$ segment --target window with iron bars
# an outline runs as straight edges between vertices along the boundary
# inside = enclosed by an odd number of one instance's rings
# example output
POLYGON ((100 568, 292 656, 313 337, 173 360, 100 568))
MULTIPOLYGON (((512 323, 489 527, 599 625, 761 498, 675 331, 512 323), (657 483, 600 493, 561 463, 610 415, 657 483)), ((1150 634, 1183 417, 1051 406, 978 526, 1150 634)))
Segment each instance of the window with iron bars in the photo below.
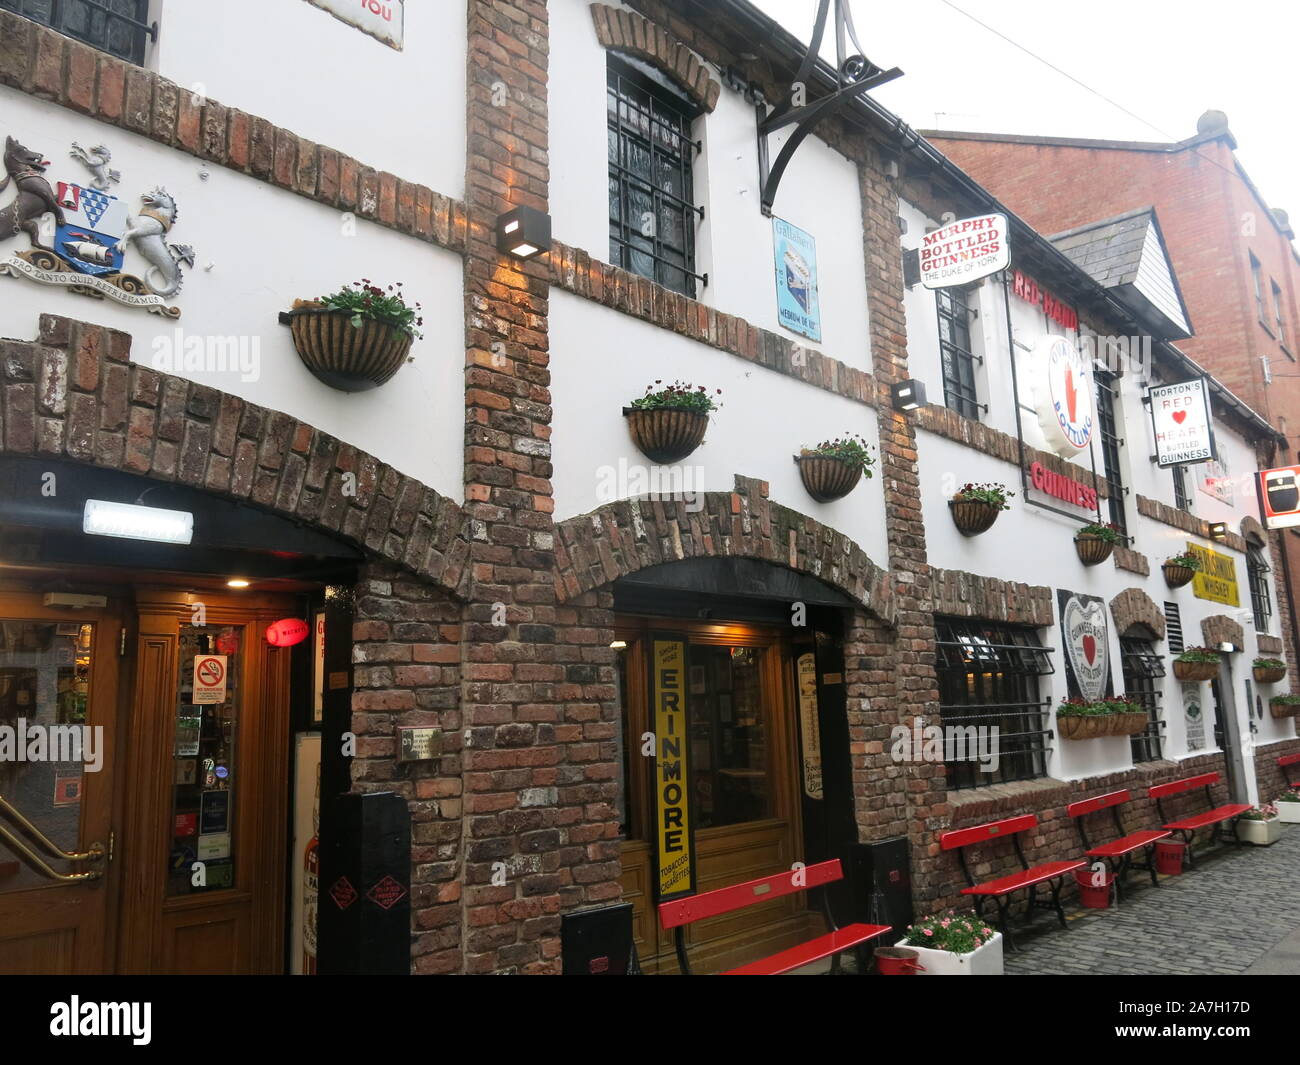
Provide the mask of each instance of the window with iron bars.
POLYGON ((1162 743, 1159 704, 1161 693, 1155 682, 1166 674, 1164 663, 1153 642, 1145 633, 1131 631, 1120 638, 1124 692, 1131 699, 1141 704, 1147 713, 1147 725, 1141 734, 1131 737, 1132 758, 1135 763, 1160 760, 1162 743))
POLYGON ((1115 377, 1107 372, 1095 371, 1097 417, 1099 436, 1103 458, 1104 476, 1109 490, 1108 494, 1109 520, 1122 534, 1127 532, 1124 499, 1124 491, 1119 452, 1120 440, 1115 408, 1116 398, 1115 377))
POLYGON ((941 617, 936 619, 937 670, 942 722, 946 729, 996 729, 997 769, 984 772, 968 741, 964 759, 950 734, 945 730, 947 785, 952 790, 1041 777, 1046 774, 1048 731, 1045 724, 1046 703, 1040 690, 1039 677, 1055 672, 1050 657, 1053 649, 1043 646, 1035 629, 974 620, 941 617))
POLYGON ((695 223, 702 210, 693 204, 692 157, 698 146, 692 137, 692 126, 699 110, 650 68, 611 56, 608 61, 607 84, 610 256, 612 263, 692 298, 704 276, 695 273, 695 223))
POLYGON ((147 40, 157 40, 157 26, 147 22, 149 0, 0 0, 0 9, 14 12, 100 50, 136 65, 143 64, 147 40))
POLYGON ((1268 576, 1270 569, 1259 546, 1252 542, 1248 542, 1246 562, 1255 628, 1257 632, 1267 632, 1272 613, 1271 593, 1268 576))
POLYGON ((980 412, 975 379, 976 357, 972 351, 969 321, 971 313, 965 290, 955 287, 937 289, 936 295, 945 405, 967 418, 978 421, 980 412))
POLYGON ((1175 508, 1184 512, 1191 513, 1193 501, 1187 485, 1186 470, 1184 466, 1176 465, 1171 468, 1173 483, 1175 508))

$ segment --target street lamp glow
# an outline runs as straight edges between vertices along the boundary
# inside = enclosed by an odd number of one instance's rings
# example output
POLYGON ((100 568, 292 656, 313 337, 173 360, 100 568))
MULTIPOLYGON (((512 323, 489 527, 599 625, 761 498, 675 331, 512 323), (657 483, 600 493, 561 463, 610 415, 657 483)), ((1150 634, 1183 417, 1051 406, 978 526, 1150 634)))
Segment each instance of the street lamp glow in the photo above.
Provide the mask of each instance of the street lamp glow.
POLYGON ((98 500, 87 499, 83 514, 83 532, 90 534, 177 544, 190 544, 193 536, 193 513, 98 500))

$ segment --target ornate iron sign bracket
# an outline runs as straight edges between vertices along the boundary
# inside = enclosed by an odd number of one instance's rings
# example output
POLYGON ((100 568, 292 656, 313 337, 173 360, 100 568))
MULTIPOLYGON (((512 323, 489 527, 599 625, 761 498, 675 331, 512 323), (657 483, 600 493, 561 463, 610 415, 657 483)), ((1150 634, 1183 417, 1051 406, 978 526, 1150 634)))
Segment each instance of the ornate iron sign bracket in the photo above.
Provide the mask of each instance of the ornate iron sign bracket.
POLYGON ((788 165, 799 146, 821 120, 839 111, 872 88, 902 76, 900 68, 883 70, 868 60, 857 37, 847 0, 834 0, 837 63, 836 72, 838 87, 834 92, 815 102, 804 102, 809 78, 816 68, 832 0, 820 0, 812 40, 805 54, 794 82, 785 97, 768 114, 762 100, 758 99, 758 150, 760 170, 761 204, 763 214, 770 216, 778 187, 788 165), (769 160, 768 139, 773 132, 793 123, 795 128, 773 163, 769 160), (847 46, 850 41, 857 51, 850 54, 847 46))

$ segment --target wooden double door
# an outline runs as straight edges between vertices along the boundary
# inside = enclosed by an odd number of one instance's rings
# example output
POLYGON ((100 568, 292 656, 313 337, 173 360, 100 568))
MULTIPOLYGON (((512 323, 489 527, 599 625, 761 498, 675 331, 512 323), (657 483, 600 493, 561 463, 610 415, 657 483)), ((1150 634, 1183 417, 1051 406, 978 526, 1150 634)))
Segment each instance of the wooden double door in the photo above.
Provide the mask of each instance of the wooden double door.
MULTIPOLYGON (((689 713, 688 769, 696 888, 703 891, 768 876, 809 860, 803 836, 801 753, 807 745, 799 727, 795 681, 796 650, 777 630, 749 625, 621 616, 617 623, 620 692, 622 708, 623 792, 622 894, 634 907, 634 940, 643 970, 649 973, 677 973, 672 934, 659 929, 654 906, 656 896, 655 813, 651 759, 645 756, 645 738, 654 728, 649 685, 649 659, 654 639, 666 635, 686 642, 686 700, 689 713)), ((686 932, 692 967, 695 972, 715 972, 796 944, 824 930, 820 916, 809 912, 806 896, 798 895, 691 926, 686 932)))
POLYGON ((167 974, 270 973, 282 971, 289 742, 289 651, 266 644, 264 628, 294 607, 289 597, 141 585, 106 587, 106 605, 71 608, 37 589, 52 586, 49 579, 0 588, 0 974, 163 973, 167 974))

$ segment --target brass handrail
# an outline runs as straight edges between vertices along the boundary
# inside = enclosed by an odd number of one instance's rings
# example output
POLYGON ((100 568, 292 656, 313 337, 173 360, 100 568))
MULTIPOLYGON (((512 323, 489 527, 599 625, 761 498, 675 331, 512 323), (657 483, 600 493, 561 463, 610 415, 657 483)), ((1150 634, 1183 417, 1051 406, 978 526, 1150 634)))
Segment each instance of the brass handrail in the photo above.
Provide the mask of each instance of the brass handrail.
POLYGON ((88 850, 80 852, 63 851, 15 807, 0 795, 0 813, 5 814, 18 823, 44 851, 52 857, 70 861, 97 861, 103 858, 105 851, 103 844, 99 843, 92 844, 88 850))
POLYGON ((25 857, 37 870, 52 879, 62 882, 79 882, 92 881, 102 877, 102 871, 96 870, 71 874, 59 873, 4 825, 0 823, 0 838, 12 849, 21 856, 25 857))

